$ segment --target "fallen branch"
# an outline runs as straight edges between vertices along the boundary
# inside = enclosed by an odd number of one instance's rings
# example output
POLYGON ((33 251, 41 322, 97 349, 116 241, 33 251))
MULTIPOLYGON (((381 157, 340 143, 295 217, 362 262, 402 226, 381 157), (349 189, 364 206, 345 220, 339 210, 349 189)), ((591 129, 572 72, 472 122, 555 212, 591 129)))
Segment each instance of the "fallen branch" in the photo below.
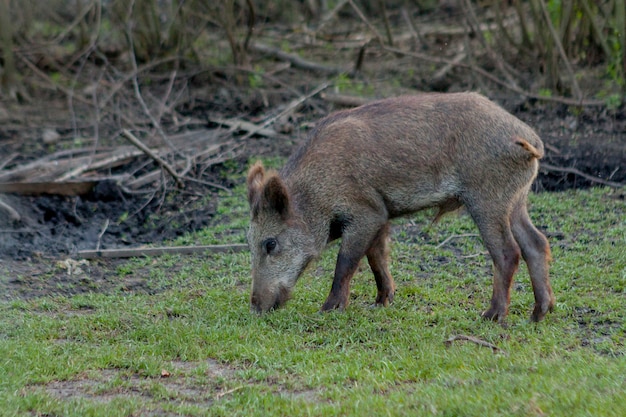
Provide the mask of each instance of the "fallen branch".
POLYGON ((219 189, 226 192, 230 195, 232 194, 232 191, 226 187, 216 183, 203 180, 191 177, 184 177, 186 180, 210 187, 214 188, 219 189))
POLYGON ((219 393, 215 396, 216 400, 218 400, 225 396, 233 393, 245 387, 243 386, 239 386, 219 393))
POLYGON ((100 246, 102 238, 104 234, 108 228, 110 222, 108 218, 107 218, 104 224, 100 233, 99 233, 96 247, 96 251, 100 249, 100 246))
POLYGON ((176 180, 177 184, 180 188, 184 188, 184 182, 183 180, 170 165, 156 154, 131 133, 128 129, 124 129, 121 134, 133 144, 154 160, 161 166, 176 180))
POLYGON ((210 118, 209 117, 209 121, 222 125, 229 127, 232 131, 241 130, 248 132, 254 131, 256 135, 257 134, 267 137, 272 137, 276 135, 276 133, 273 129, 269 129, 261 127, 253 123, 242 120, 236 119, 210 118))
POLYGON ((447 243, 453 239, 457 238, 470 237, 478 237, 481 235, 474 233, 468 233, 464 234, 452 235, 448 237, 443 241, 435 247, 438 249, 442 247, 447 244, 447 243))
POLYGON ((5 161, 0 162, 0 171, 4 169, 5 165, 6 166, 13 160, 20 155, 18 153, 14 153, 10 155, 4 160, 5 161))
POLYGON ((7 212, 11 220, 20 222, 21 218, 21 217, 17 211, 12 207, 6 203, 1 199, 0 200, 0 209, 2 209, 7 212))
POLYGON ((110 258, 124 258, 148 256, 159 256, 167 254, 191 254, 207 252, 212 253, 236 253, 248 250, 248 244, 226 244, 222 245, 189 246, 169 247, 135 248, 112 249, 94 250, 88 250, 78 251, 76 254, 77 257, 85 259, 110 258))
POLYGON ((61 164, 62 161, 66 161, 76 156, 91 152, 91 149, 67 149, 69 150, 58 151, 50 155, 45 156, 37 160, 28 163, 24 165, 20 165, 10 170, 2 171, 0 174, 0 182, 4 182, 17 181, 25 179, 32 179, 32 176, 29 176, 29 171, 34 171, 38 173, 42 170, 42 166, 52 162, 55 167, 61 164))
POLYGON ((454 335, 445 341, 444 343, 446 347, 450 347, 454 341, 468 341, 484 347, 490 348, 495 353, 499 352, 502 353, 506 353, 495 345, 485 341, 472 336, 464 335, 454 335))
POLYGON ((545 163, 542 162, 540 165, 540 169, 544 169, 550 171, 558 172, 569 173, 580 176, 592 182, 604 185, 615 188, 621 188, 626 186, 626 184, 606 180, 584 173, 576 168, 566 167, 560 167, 545 163))
POLYGON ((474 254, 468 255, 463 255, 459 257, 462 259, 468 259, 475 258, 480 256, 489 255, 489 252, 485 251, 481 252, 479 252, 474 254))
POLYGON ((454 67, 467 58, 467 53, 462 49, 452 60, 450 63, 445 65, 440 69, 434 73, 430 80, 431 85, 435 85, 440 83, 448 74, 454 67))
POLYGON ((248 133, 241 138, 242 141, 249 138, 255 134, 260 130, 265 128, 280 118, 292 112, 296 108, 304 102, 327 88, 330 86, 330 82, 324 82, 308 94, 294 100, 288 104, 286 108, 275 116, 270 118, 254 129, 249 131, 248 133))
POLYGON ((54 181, 59 182, 63 182, 80 175, 86 172, 102 168, 115 166, 115 164, 121 164, 126 161, 135 157, 143 154, 143 152, 130 150, 132 151, 126 151, 121 153, 99 161, 81 165, 68 172, 54 181))
POLYGON ((306 70, 334 75, 349 72, 341 68, 328 66, 308 61, 294 54, 287 53, 277 48, 274 48, 267 45, 256 43, 252 43, 249 48, 256 52, 269 55, 275 58, 285 61, 290 62, 294 67, 306 70))
MULTIPOLYGON (((125 182, 124 185, 130 189, 136 190, 148 184, 150 184, 156 181, 162 176, 162 171, 159 167, 141 176, 129 181, 125 182)), ((176 163, 176 168, 182 168, 182 162, 176 163)))

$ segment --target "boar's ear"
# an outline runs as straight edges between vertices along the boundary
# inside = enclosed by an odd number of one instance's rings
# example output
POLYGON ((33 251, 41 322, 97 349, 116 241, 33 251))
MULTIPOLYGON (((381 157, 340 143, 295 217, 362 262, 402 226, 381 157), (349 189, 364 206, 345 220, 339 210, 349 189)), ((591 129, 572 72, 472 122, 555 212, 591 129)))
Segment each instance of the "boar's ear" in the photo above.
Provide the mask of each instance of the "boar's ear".
POLYGON ((248 192, 248 200, 251 206, 252 206, 257 199, 262 188, 265 172, 263 165, 261 161, 257 161, 254 165, 251 166, 248 172, 247 180, 248 192))
POLYGON ((268 179, 265 185, 263 198, 264 202, 284 220, 288 219, 290 212, 290 201, 288 191, 280 178, 276 175, 271 175, 268 179))

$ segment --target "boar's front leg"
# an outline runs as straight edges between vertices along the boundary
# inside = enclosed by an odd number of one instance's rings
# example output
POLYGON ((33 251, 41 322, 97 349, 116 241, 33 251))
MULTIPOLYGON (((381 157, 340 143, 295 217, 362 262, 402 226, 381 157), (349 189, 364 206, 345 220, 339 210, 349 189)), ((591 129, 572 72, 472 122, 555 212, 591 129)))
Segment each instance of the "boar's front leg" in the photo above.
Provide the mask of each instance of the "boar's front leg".
MULTIPOLYGON (((360 261, 378 240, 381 228, 383 228, 387 221, 386 219, 375 220, 370 217, 363 217, 360 219, 352 218, 351 221, 343 226, 341 247, 338 254, 331 291, 321 309, 323 311, 338 309, 342 310, 346 308, 349 303, 350 285, 351 280, 358 267, 360 261)), ((385 283, 384 275, 380 275, 381 284, 389 288, 389 282, 385 283)), ((380 267, 384 267, 387 263, 379 261, 380 267)), ((379 279, 377 276, 377 285, 379 279)))
POLYGON ((389 240, 390 224, 386 223, 379 231, 366 253, 368 261, 375 278, 378 292, 377 291, 376 305, 387 306, 393 301, 395 290, 395 283, 388 269, 389 257, 389 240))

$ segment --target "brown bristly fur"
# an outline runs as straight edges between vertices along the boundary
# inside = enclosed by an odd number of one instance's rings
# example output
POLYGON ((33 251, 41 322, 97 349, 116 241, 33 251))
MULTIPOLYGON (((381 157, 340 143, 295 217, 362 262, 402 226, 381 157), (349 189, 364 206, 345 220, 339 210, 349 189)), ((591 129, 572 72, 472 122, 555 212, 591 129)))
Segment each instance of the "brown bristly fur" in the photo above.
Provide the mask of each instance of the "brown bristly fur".
POLYGON ((555 301, 549 280, 550 247, 546 238, 531 222, 526 207, 527 196, 538 169, 538 160, 544 153, 542 141, 531 128, 484 97, 474 93, 426 94, 381 100, 353 109, 336 112, 321 120, 306 141, 289 159, 280 172, 266 171, 260 163, 253 165, 248 173, 248 194, 252 218, 248 234, 253 270, 251 303, 254 310, 261 312, 280 306, 288 299, 289 292, 308 263, 319 255, 330 240, 341 239, 332 286, 322 310, 343 309, 348 305, 350 281, 363 257, 367 257, 378 288, 376 304, 385 306, 393 301, 395 284, 389 270, 389 220, 430 207, 438 208, 435 221, 448 212, 464 207, 475 222, 494 263, 493 293, 490 306, 483 314, 485 318, 503 322, 507 314, 513 277, 522 258, 527 264, 535 296, 535 305, 530 319, 540 321, 553 308, 555 301))

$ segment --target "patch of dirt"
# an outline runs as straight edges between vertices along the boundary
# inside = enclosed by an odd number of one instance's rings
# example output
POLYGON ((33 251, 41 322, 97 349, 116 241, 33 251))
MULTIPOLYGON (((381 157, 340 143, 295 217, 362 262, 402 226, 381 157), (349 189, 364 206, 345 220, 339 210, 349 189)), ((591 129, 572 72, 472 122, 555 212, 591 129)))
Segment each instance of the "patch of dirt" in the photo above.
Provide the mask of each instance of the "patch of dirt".
MULTIPOLYGON (((112 181, 106 181, 98 184, 88 195, 80 197, 48 196, 26 196, 8 195, 3 197, 3 201, 19 212, 22 220, 17 223, 6 216, 0 217, 0 258, 12 258, 16 260, 24 260, 35 255, 48 255, 71 254, 79 250, 142 245, 171 240, 188 232, 200 229, 208 224, 215 212, 216 202, 210 200, 198 208, 196 202, 200 198, 192 193, 186 196, 180 192, 174 192, 168 197, 173 200, 169 204, 157 198, 138 197, 126 194, 112 181)), ((187 188, 186 193, 193 191, 187 188)))
POLYGON ((541 164, 564 169, 561 171, 550 168, 541 167, 536 189, 547 191, 562 191, 568 189, 604 185, 603 181, 626 184, 626 109, 611 111, 595 108, 585 108, 575 115, 565 106, 537 106, 526 108, 522 107, 509 109, 519 118, 534 128, 542 138, 546 146, 546 154, 541 164), (598 180, 594 181, 572 172, 570 167, 598 180))
MULTIPOLYGON (((235 375, 235 369, 210 359, 204 362, 193 362, 173 361, 162 372, 162 376, 152 378, 146 377, 120 369, 104 369, 96 373, 92 372, 77 379, 51 382, 30 387, 34 390, 40 390, 55 398, 64 400, 85 399, 98 403, 108 403, 119 398, 135 398, 144 404, 145 416, 162 416, 175 415, 166 411, 164 406, 173 402, 182 405, 191 405, 208 407, 226 397, 233 395, 239 390, 255 383, 239 380, 235 375), (207 369, 200 375, 195 371, 200 368, 207 369), (155 385, 161 389, 155 391, 155 385)), ((291 398, 314 402, 318 401, 319 392, 312 390, 292 391, 279 384, 273 384, 278 393, 291 398)))
MULTIPOLYGON (((149 285, 147 278, 150 271, 149 266, 135 268, 132 274, 120 274, 117 269, 127 262, 122 259, 104 259, 96 261, 76 260, 69 258, 63 258, 40 257, 30 257, 27 261, 4 260, 0 261, 0 300, 28 299, 50 295, 60 295, 69 296, 88 293, 102 293, 106 294, 124 292, 152 294, 161 290, 153 288, 149 285)), ((177 268, 173 267, 173 274, 177 268)))
POLYGON ((108 403, 118 398, 123 398, 127 399, 133 397, 144 403, 148 412, 142 415, 158 416, 169 415, 164 409, 163 404, 174 401, 180 404, 198 405, 205 407, 209 406, 227 394, 228 390, 222 387, 222 382, 224 378, 228 379, 233 378, 233 370, 210 359, 206 364, 208 368, 203 378, 192 376, 191 372, 204 364, 197 362, 172 362, 168 368, 163 370, 161 377, 151 378, 145 377, 119 369, 107 369, 101 370, 97 373, 93 372, 78 379, 59 381, 53 381, 47 384, 31 387, 35 389, 40 389, 53 397, 64 400, 81 399, 88 399, 95 402, 108 403), (158 396, 154 395, 156 383, 161 389, 158 396))

